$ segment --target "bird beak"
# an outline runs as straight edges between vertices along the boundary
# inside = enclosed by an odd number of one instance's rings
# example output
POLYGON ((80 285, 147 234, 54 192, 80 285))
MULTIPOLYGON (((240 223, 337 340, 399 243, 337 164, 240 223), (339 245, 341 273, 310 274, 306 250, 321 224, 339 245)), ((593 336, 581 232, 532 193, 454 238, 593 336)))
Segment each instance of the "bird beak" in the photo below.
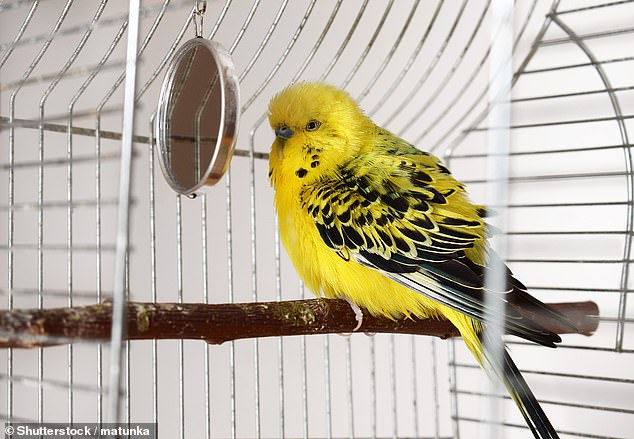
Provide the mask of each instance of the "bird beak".
POLYGON ((290 128, 286 126, 282 126, 275 129, 275 133, 277 137, 287 140, 294 135, 294 131, 290 128))

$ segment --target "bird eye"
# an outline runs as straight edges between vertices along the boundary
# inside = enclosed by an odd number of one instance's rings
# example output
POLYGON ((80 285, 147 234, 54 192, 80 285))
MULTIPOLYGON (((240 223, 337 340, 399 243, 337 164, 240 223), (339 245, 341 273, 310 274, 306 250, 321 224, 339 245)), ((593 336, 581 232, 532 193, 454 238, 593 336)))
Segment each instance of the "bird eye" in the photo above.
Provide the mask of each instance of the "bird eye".
POLYGON ((305 127, 307 131, 314 131, 318 129, 321 124, 319 121, 315 120, 312 120, 308 122, 305 127))

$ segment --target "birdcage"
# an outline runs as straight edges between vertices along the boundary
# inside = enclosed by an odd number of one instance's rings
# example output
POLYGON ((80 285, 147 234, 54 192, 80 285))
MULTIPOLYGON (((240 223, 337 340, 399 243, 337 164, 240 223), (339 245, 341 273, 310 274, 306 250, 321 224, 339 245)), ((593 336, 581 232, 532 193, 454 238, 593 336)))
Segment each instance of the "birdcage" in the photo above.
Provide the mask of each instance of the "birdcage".
POLYGON ((280 244, 267 174, 272 133, 266 120, 267 102, 281 88, 300 79, 322 80, 346 89, 376 123, 442 158, 476 201, 492 205, 492 221, 502 217, 501 237, 509 266, 535 296, 548 303, 594 301, 600 307, 599 327, 592 336, 566 335, 557 350, 508 339, 511 352, 562 438, 631 438, 634 434, 634 312, 627 298, 631 285, 634 179, 629 135, 634 131, 634 4, 631 0, 423 1, 358 0, 208 1, 202 22, 202 2, 191 0, 139 1, 8 0, 0 2, 0 164, 2 249, 0 256, 2 309, 48 310, 111 303, 113 331, 104 338, 29 336, 30 349, 7 347, 0 351, 1 418, 8 422, 157 422, 160 437, 486 437, 486 425, 498 425, 504 438, 530 437, 530 432, 506 395, 493 396, 502 406, 493 419, 483 420, 482 402, 490 393, 485 377, 460 340, 397 334, 312 335, 247 339, 212 345, 199 340, 124 340, 121 333, 124 299, 146 303, 209 303, 258 302, 309 298, 280 244), (231 165, 225 176, 196 198, 175 192, 161 171, 155 131, 161 85, 176 52, 197 33, 223 46, 233 63, 240 92, 239 122, 231 165))

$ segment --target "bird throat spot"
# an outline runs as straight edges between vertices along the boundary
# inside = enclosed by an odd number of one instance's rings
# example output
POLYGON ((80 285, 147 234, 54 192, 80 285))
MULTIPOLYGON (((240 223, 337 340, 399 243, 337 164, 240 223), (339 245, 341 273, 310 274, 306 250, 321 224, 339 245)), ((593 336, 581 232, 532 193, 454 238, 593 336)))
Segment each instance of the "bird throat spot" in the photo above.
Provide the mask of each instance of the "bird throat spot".
POLYGON ((296 174, 298 178, 304 178, 308 172, 307 170, 303 168, 299 168, 295 173, 296 174))

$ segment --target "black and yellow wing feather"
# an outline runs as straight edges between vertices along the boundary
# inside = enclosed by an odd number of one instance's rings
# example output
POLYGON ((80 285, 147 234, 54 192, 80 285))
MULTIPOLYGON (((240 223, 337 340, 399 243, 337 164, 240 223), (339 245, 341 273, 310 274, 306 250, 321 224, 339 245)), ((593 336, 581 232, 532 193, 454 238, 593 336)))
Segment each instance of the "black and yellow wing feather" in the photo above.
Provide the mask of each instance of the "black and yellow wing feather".
MULTIPOLYGON (((484 289, 483 285, 487 258, 496 256, 487 251, 485 242, 486 226, 482 218, 485 209, 468 201, 463 185, 453 178, 445 166, 433 156, 412 148, 375 148, 340 166, 335 173, 305 187, 301 195, 302 207, 312 219, 324 243, 346 260, 351 259, 379 271, 391 279, 448 307, 480 321, 485 319, 484 289)), ((530 309, 561 321, 566 319, 528 294, 524 286, 508 272, 508 288, 495 295, 506 304, 506 329, 510 333, 547 346, 552 346, 560 340, 559 336, 523 316, 516 306, 530 309)))

